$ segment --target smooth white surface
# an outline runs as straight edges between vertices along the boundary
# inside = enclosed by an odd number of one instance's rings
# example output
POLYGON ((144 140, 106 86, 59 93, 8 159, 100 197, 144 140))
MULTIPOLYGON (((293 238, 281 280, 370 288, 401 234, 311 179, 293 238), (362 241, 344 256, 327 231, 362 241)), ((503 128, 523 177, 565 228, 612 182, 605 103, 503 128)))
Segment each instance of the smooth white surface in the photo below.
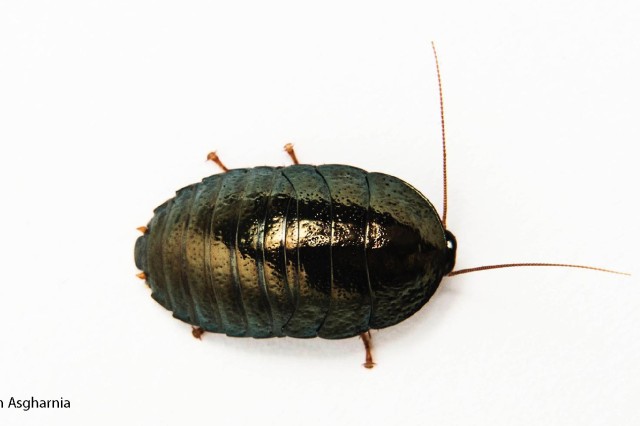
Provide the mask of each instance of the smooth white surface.
POLYGON ((549 1, 533 3, 492 1, 427 2, 233 2, 41 2, 3 1, 0 5, 0 180, 1 189, 0 370, 0 424, 223 424, 640 425, 640 293, 638 263, 638 176, 640 41, 639 2, 549 1), (153 209, 179 188, 217 171, 203 159, 214 148, 230 167, 288 164, 282 145, 294 141, 301 161, 315 163, 343 163, 396 175, 415 185, 441 209, 441 167, 438 98, 430 40, 436 40, 443 73, 449 151, 449 227, 459 239, 458 268, 508 261, 580 262, 633 272, 632 278, 568 269, 517 269, 485 272, 446 279, 430 303, 418 314, 396 327, 374 333, 376 368, 370 372, 360 366, 364 356, 360 341, 233 339, 210 334, 201 342, 191 338, 190 329, 156 304, 137 277, 132 255, 137 227, 149 221, 153 209), (70 399, 72 409, 18 411, 6 407, 9 398, 70 399))

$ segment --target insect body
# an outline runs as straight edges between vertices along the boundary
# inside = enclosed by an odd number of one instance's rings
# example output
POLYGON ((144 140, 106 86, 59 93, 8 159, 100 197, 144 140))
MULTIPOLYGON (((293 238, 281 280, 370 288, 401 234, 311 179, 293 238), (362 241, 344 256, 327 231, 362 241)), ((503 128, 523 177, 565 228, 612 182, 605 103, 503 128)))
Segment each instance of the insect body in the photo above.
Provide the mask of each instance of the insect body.
POLYGON ((452 271, 455 260, 455 238, 444 227, 431 203, 414 188, 397 178, 344 165, 295 165, 283 168, 261 167, 249 169, 237 169, 208 177, 201 182, 178 190, 176 197, 158 207, 143 236, 139 237, 135 250, 136 266, 144 272, 155 299, 176 317, 205 330, 235 336, 265 337, 286 336, 305 338, 317 336, 332 339, 352 337, 368 331, 393 325, 409 317, 424 305, 435 291, 443 276, 452 271))
POLYGON ((446 229, 447 203, 446 149, 441 81, 437 57, 433 46, 439 85, 442 133, 444 198, 442 220, 428 200, 410 185, 395 177, 343 165, 299 165, 290 143, 285 148, 296 165, 282 168, 264 167, 228 170, 213 152, 207 157, 226 171, 178 191, 176 196, 158 207, 148 227, 138 228, 145 233, 136 241, 135 262, 152 290, 152 296, 176 317, 195 326, 193 335, 199 338, 204 330, 235 336, 265 337, 288 336, 300 338, 319 337, 337 339, 361 335, 366 349, 365 367, 373 367, 368 330, 383 328, 399 323, 420 309, 434 293, 443 277, 497 268, 529 266, 573 267, 622 274, 618 272, 590 266, 558 263, 509 263, 454 270, 456 250, 455 237, 446 229))

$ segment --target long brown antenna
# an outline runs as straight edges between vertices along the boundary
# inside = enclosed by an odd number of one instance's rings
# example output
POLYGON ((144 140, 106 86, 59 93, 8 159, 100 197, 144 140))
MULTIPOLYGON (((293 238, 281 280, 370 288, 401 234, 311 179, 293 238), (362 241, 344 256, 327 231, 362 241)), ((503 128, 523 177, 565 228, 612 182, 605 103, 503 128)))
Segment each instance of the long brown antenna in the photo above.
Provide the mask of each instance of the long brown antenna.
POLYGON ((445 127, 442 84, 439 64, 436 49, 433 40, 431 43, 434 55, 436 67, 438 82, 440 103, 441 121, 442 142, 443 164, 443 207, 442 222, 446 230, 447 206, 447 165, 446 148, 445 127))
POLYGON ((481 266, 477 267, 458 270, 450 272, 447 276, 453 276, 461 274, 486 270, 514 267, 527 267, 531 266, 540 267, 538 266, 547 267, 564 267, 585 269, 609 273, 631 276, 631 274, 612 270, 588 266, 582 265, 551 263, 512 263, 510 264, 502 264, 481 266))
MULTIPOLYGON (((453 276, 473 272, 496 269, 515 267, 557 267, 576 268, 630 276, 631 274, 623 272, 583 265, 552 263, 512 263, 508 264, 502 264, 488 265, 470 268, 462 269, 450 272, 447 276, 453 276)), ((446 230, 446 223, 448 206, 447 199, 447 164, 446 145, 445 126, 443 97, 442 82, 438 59, 435 44, 432 40, 431 44, 435 60, 438 83, 440 105, 441 121, 442 144, 443 166, 443 204, 442 223, 446 230)))

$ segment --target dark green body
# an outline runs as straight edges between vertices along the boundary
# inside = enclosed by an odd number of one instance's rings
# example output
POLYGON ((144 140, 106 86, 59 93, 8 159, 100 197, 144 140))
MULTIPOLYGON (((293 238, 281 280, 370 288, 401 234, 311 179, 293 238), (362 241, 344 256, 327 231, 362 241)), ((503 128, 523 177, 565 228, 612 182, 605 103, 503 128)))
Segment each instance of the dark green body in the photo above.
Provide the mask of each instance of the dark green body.
POLYGON ((283 168, 262 167, 235 170, 211 176, 198 183, 179 190, 176 197, 157 207, 146 232, 136 243, 135 254, 136 266, 145 272, 154 299, 180 319, 209 331, 235 336, 272 337, 277 336, 339 338, 352 337, 373 328, 383 328, 404 320, 423 306, 435 291, 443 276, 453 268, 455 249, 453 236, 444 230, 438 215, 428 200, 413 188, 395 177, 342 165, 296 165, 283 168))

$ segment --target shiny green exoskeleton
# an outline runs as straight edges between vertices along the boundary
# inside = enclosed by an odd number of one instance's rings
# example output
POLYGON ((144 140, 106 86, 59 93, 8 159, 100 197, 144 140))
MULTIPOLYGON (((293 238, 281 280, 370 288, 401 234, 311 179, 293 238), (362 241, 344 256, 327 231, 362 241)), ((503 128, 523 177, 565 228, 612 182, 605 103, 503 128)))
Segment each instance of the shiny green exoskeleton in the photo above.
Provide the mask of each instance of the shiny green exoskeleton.
POLYGON ((411 186, 395 177, 343 165, 295 165, 283 168, 261 167, 233 170, 208 177, 201 182, 179 190, 176 196, 158 207, 143 236, 138 239, 135 249, 136 266, 143 271, 152 290, 152 297, 180 319, 208 331, 237 336, 264 337, 287 336, 302 338, 319 337, 334 339, 353 337, 371 329, 388 327, 404 320, 421 308, 434 293, 442 278, 454 268, 456 244, 453 235, 445 229, 432 204, 411 186))

